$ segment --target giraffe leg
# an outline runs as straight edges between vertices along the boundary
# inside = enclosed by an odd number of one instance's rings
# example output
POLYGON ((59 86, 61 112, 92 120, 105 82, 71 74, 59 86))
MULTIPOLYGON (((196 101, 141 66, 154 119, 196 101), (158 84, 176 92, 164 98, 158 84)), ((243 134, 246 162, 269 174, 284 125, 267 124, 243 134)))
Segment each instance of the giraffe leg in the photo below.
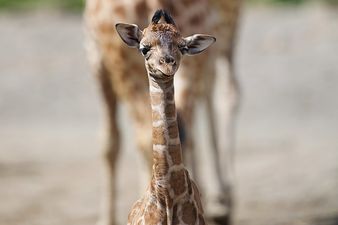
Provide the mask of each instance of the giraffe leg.
POLYGON ((200 179, 197 166, 197 153, 196 155, 193 127, 195 120, 195 112, 197 99, 196 88, 192 83, 192 80, 198 77, 198 73, 201 73, 201 67, 199 67, 198 63, 194 61, 191 61, 186 63, 181 64, 180 69, 177 73, 175 80, 175 91, 176 95, 175 99, 176 103, 178 124, 179 128, 179 133, 181 141, 182 146, 183 156, 184 162, 193 178, 196 183, 200 185, 200 179))
POLYGON ((112 225, 116 224, 116 186, 117 188, 116 179, 116 166, 119 152, 120 148, 120 140, 116 117, 117 107, 117 98, 115 94, 111 84, 110 75, 108 71, 102 61, 95 69, 96 76, 98 80, 105 107, 106 116, 106 125, 107 125, 105 133, 105 145, 103 149, 104 169, 104 176, 105 180, 104 185, 104 190, 102 191, 101 208, 101 213, 98 224, 103 225, 112 225))
MULTIPOLYGON (((230 185, 227 180, 224 180, 224 175, 222 174, 227 174, 229 172, 226 170, 222 170, 221 163, 227 164, 224 159, 222 161, 220 158, 219 145, 215 118, 215 114, 211 96, 207 96, 205 101, 206 105, 206 115, 209 128, 209 132, 211 140, 211 157, 213 169, 216 179, 214 184, 218 187, 214 187, 212 191, 205 190, 210 193, 205 193, 208 195, 207 206, 207 216, 212 220, 218 224, 230 224, 231 210, 232 206, 231 202, 232 196, 230 185)), ((229 157, 227 156, 227 162, 229 157)))
MULTIPOLYGON (((182 105, 178 107, 178 115, 177 113, 180 136, 183 152, 183 154, 184 160, 192 176, 196 182, 197 184, 199 179, 198 175, 197 166, 197 161, 194 146, 194 138, 192 130, 193 132, 194 111, 194 107, 193 100, 189 97, 185 99, 185 100, 182 104, 182 105)), ((190 94, 186 95, 187 96, 190 94)))
POLYGON ((218 110, 219 110, 219 119, 220 129, 219 129, 221 137, 220 142, 218 142, 214 118, 215 115, 214 108, 211 103, 211 97, 207 97, 207 114, 210 126, 211 138, 213 148, 213 157, 216 174, 221 188, 221 194, 216 200, 220 204, 227 208, 228 212, 227 213, 212 216, 214 221, 219 224, 231 224, 233 207, 232 181, 234 174, 233 169, 234 155, 235 125, 239 100, 239 89, 237 80, 234 73, 232 57, 228 55, 220 59, 222 73, 227 70, 228 71, 225 76, 221 73, 221 78, 225 79, 225 89, 224 86, 220 92, 223 102, 218 110))
MULTIPOLYGON (((133 104, 127 106, 132 117, 132 121, 134 125, 134 129, 137 148, 140 152, 142 156, 141 170, 139 175, 140 187, 141 192, 139 193, 144 193, 145 189, 149 184, 152 167, 153 163, 152 150, 152 130, 151 115, 150 104, 148 95, 139 93, 132 97, 134 99, 133 104)), ((148 91, 148 88, 143 90, 143 91, 148 91)))
POLYGON ((143 161, 145 161, 141 164, 140 179, 140 188, 142 194, 145 190, 149 184, 150 179, 151 175, 152 166, 153 162, 152 157, 152 136, 151 129, 152 131, 150 120, 151 122, 151 119, 149 115, 149 120, 143 121, 139 121, 136 123, 136 142, 137 146, 141 153, 143 157, 143 161))

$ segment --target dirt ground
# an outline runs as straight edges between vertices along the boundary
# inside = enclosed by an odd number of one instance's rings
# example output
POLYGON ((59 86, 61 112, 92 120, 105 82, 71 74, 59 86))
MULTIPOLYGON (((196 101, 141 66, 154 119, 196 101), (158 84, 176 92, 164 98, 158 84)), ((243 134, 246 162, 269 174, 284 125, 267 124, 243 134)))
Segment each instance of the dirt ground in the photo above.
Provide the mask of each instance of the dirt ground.
MULTIPOLYGON (((237 69, 242 91, 242 101, 238 124, 235 170, 236 192, 236 224, 269 225, 338 225, 338 10, 320 6, 307 6, 302 8, 248 8, 244 10, 237 56, 237 69)), ((94 224, 98 216, 102 169, 99 150, 102 145, 103 115, 95 81, 89 72, 83 45, 83 32, 81 16, 52 12, 39 12, 26 14, 0 14, 0 225, 25 225, 94 224)), ((120 112, 120 122, 124 138, 119 188, 119 223, 124 225, 130 204, 139 196, 136 172, 140 166, 140 158, 132 141, 132 130, 128 125, 128 117, 123 107, 120 112)))

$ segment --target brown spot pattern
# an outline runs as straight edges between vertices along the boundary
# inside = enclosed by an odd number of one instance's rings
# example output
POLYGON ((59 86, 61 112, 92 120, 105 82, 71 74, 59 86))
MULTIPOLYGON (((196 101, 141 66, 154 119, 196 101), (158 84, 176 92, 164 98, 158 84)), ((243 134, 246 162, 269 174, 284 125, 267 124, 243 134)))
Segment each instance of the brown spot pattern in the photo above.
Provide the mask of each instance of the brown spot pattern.
POLYGON ((178 145, 169 145, 169 149, 168 152, 171 157, 172 161, 174 165, 178 165, 182 163, 181 147, 178 143, 178 145))
POLYGON ((148 14, 149 8, 146 2, 147 1, 142 0, 138 2, 135 7, 136 13, 137 14, 139 18, 147 18, 148 14))
POLYGON ((172 92, 168 92, 166 95, 166 101, 173 101, 174 99, 174 93, 172 92))
POLYGON ((115 7, 114 8, 114 12, 115 12, 117 16, 126 17, 126 11, 124 7, 125 6, 119 5, 115 7))
POLYGON ((99 27, 99 31, 103 33, 108 33, 112 31, 113 27, 114 26, 110 23, 101 23, 99 27))
POLYGON ((185 184, 186 186, 185 171, 184 169, 181 170, 172 172, 170 178, 170 183, 172 190, 173 188, 174 193, 176 196, 180 195, 184 193, 186 189, 185 184))
POLYGON ((170 123, 168 127, 169 135, 170 138, 177 138, 178 136, 178 127, 176 122, 172 122, 174 123, 170 123))
POLYGON ((146 209, 144 214, 145 224, 150 225, 155 225, 161 222, 161 218, 162 214, 163 214, 159 208, 158 209, 155 203, 150 203, 146 209))
POLYGON ((196 2, 194 1, 196 0, 182 0, 183 5, 187 7, 188 6, 196 2))
POLYGON ((197 14, 197 15, 192 16, 189 21, 191 25, 196 25, 200 24, 203 20, 203 17, 201 15, 197 14))
POLYGON ((153 133, 152 131, 153 139, 153 144, 160 145, 165 145, 167 142, 165 138, 166 134, 165 136, 165 130, 163 126, 158 126, 160 127, 153 127, 153 133))
POLYGON ((176 113, 176 111, 175 104, 167 104, 165 107, 165 113, 167 117, 174 117, 176 113))
POLYGON ((169 165, 168 163, 165 155, 157 152, 158 151, 154 151, 153 153, 154 163, 154 168, 156 172, 155 177, 156 178, 160 177, 161 176, 166 175, 168 173, 169 165))
POLYGON ((165 0, 158 0, 163 9, 164 9, 168 12, 173 16, 177 15, 177 11, 175 9, 175 5, 174 7, 173 1, 169 0, 171 1, 165 0))
POLYGON ((178 206, 176 205, 174 205, 173 212, 173 216, 172 221, 173 225, 179 225, 178 212, 178 206))
POLYGON ((191 202, 187 202, 182 205, 182 219, 185 223, 190 225, 191 224, 195 224, 197 217, 197 211, 194 204, 191 202))

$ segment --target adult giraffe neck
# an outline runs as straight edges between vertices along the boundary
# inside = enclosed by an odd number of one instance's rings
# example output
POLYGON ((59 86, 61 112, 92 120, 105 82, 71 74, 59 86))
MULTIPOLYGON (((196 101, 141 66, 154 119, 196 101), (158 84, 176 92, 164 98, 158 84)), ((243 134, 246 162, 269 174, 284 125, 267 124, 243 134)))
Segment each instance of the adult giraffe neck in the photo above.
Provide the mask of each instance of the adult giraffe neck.
POLYGON ((186 171, 183 164, 182 155, 182 151, 179 136, 176 110, 174 96, 174 85, 173 78, 169 78, 165 80, 156 78, 153 76, 149 75, 149 84, 152 113, 153 147, 153 175, 152 177, 155 188, 164 188, 165 190, 169 190, 170 197, 174 198, 184 193, 188 187, 186 171))

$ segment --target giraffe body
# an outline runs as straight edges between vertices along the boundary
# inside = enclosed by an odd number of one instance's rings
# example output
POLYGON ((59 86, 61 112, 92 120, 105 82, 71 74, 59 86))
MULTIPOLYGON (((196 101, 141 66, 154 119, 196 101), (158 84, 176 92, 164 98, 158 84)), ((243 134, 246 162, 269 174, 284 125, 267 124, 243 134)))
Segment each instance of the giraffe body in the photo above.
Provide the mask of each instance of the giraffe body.
MULTIPOLYGON (((145 78, 138 75, 145 71, 143 60, 137 57, 137 52, 127 48, 120 41, 116 32, 112 28, 115 23, 127 20, 144 28, 149 18, 156 9, 162 8, 170 12, 173 17, 182 34, 186 36, 196 32, 213 33, 219 41, 214 48, 221 54, 228 54, 232 51, 233 43, 237 25, 237 19, 241 0, 188 0, 182 1, 156 0, 121 1, 115 0, 87 0, 87 4, 85 16, 87 26, 90 39, 88 45, 90 53, 96 52, 98 53, 89 55, 93 64, 97 61, 103 61, 104 64, 111 73, 112 84, 116 95, 120 99, 128 103, 134 99, 136 92, 139 95, 147 95, 148 82, 145 78), (143 94, 135 91, 135 88, 144 92, 143 94)), ((183 79, 194 80, 194 87, 185 87, 187 93, 193 92, 194 98, 204 96, 211 91, 209 87, 204 85, 205 77, 201 72, 197 73, 194 71, 185 74, 183 79)), ((182 66, 187 66, 190 72, 194 67, 196 71, 208 71, 208 66, 213 66, 215 59, 212 55, 218 55, 208 53, 198 56, 193 59, 187 58, 182 62, 182 66)), ((208 83, 212 83, 210 77, 214 74, 208 74, 208 83)))
MULTIPOLYGON (((102 224, 114 224, 115 212, 116 162, 119 154, 119 129, 116 122, 116 112, 119 102, 125 103, 129 110, 135 126, 136 138, 137 145, 145 157, 150 172, 151 171, 152 161, 151 109, 147 107, 150 103, 149 98, 149 83, 145 75, 144 60, 140 57, 138 52, 126 47, 113 28, 115 23, 126 21, 137 24, 142 28, 146 27, 148 19, 156 9, 162 8, 169 12, 175 19, 176 25, 184 36, 199 32, 214 34, 218 41, 212 48, 212 53, 208 50, 197 56, 184 58, 181 63, 180 68, 175 76, 176 108, 185 127, 185 140, 183 146, 189 166, 193 172, 193 177, 198 180, 196 169, 193 135, 191 131, 194 120, 194 109, 197 102, 201 101, 206 102, 208 109, 207 116, 211 126, 212 142, 215 156, 214 163, 219 182, 219 191, 215 199, 226 208, 230 206, 230 184, 227 179, 227 169, 222 168, 224 157, 229 158, 228 151, 232 149, 232 123, 236 110, 238 91, 237 83, 233 71, 233 45, 235 37, 241 0, 186 0, 182 1, 160 0, 137 0, 133 1, 103 0, 87 0, 85 18, 88 36, 87 47, 92 68, 94 73, 98 79, 106 108, 107 126, 107 141, 104 153, 106 164, 107 181, 103 195, 102 224), (224 75, 227 81, 228 91, 225 97, 226 125, 227 133, 225 138, 227 150, 218 149, 215 124, 213 117, 214 112, 211 103, 215 77, 215 62, 217 58, 222 58, 223 62, 229 66, 229 73, 224 75)), ((222 209, 221 214, 227 217, 229 212, 222 209)))

